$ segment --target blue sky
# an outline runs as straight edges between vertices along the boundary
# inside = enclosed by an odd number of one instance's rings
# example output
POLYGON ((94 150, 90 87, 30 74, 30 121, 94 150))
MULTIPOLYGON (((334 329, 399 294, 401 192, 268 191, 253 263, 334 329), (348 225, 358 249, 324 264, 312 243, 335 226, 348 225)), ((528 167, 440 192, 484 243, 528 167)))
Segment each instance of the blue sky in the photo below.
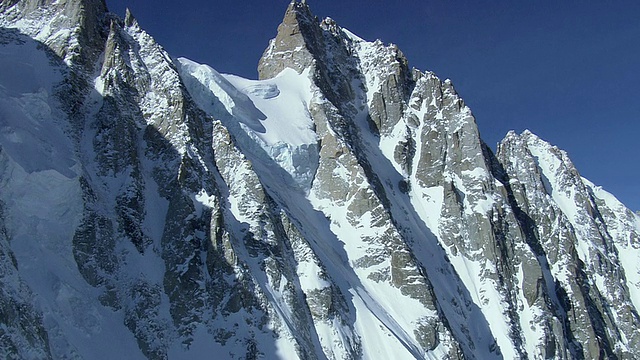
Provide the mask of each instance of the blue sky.
MULTIPOLYGON (((364 39, 396 43, 409 59, 410 65, 419 69, 433 71, 442 78, 450 78, 475 115, 483 138, 492 148, 508 131, 529 129, 542 138, 567 151, 582 175, 615 195, 632 210, 640 210, 640 48, 640 1, 626 1, 524 0, 520 1, 374 0, 335 1, 307 0, 314 14, 321 18, 330 17, 364 39)), ((128 6, 141 25, 174 56, 182 56, 210 65, 221 72, 255 78, 257 63, 270 38, 274 37, 289 0, 255 1, 204 1, 200 0, 160 1, 106 0, 110 10, 122 16, 128 6)))

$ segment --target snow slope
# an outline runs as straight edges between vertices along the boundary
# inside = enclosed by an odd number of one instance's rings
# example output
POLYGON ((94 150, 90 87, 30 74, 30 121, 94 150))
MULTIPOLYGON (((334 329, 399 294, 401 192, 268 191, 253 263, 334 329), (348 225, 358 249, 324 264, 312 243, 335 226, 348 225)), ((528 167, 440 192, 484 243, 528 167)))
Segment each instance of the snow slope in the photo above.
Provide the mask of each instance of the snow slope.
POLYGON ((70 125, 55 95, 58 86, 67 70, 65 65, 35 41, 10 29, 1 28, 0 35, 6 41, 0 42, 0 67, 12 71, 2 71, 0 78, 0 185, 0 200, 5 206, 5 223, 11 246, 19 266, 21 278, 35 295, 35 302, 42 315, 52 356, 62 358, 69 356, 83 358, 143 358, 135 339, 124 324, 122 315, 94 301, 99 293, 82 278, 73 255, 71 240, 81 218, 83 201, 79 178, 83 168, 75 155, 75 145, 68 132, 70 125))
POLYGON ((202 65, 184 58, 178 59, 179 67, 192 96, 203 109, 220 117, 224 109, 230 117, 226 118, 229 127, 239 124, 249 137, 263 149, 266 154, 290 174, 297 185, 304 191, 308 191, 317 167, 318 156, 317 137, 314 131, 314 124, 309 113, 308 106, 311 96, 311 88, 308 72, 299 74, 288 68, 275 78, 261 81, 249 80, 233 75, 221 75, 207 65, 202 65))

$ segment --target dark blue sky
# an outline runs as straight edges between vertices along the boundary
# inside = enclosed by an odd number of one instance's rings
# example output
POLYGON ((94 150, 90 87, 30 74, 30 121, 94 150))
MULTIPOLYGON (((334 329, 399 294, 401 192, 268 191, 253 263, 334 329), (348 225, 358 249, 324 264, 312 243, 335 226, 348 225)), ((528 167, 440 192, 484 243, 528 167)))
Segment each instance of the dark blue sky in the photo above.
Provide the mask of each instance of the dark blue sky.
MULTIPOLYGON (((542 138, 567 151, 582 175, 611 192, 633 210, 640 210, 640 54, 640 1, 587 1, 565 0, 516 1, 378 0, 331 1, 307 0, 314 14, 321 18, 328 16, 364 39, 396 43, 409 59, 410 65, 419 69, 433 71, 443 79, 450 78, 475 115, 483 138, 492 148, 511 129, 519 132, 528 128, 542 138)), ((289 0, 253 1, 204 1, 200 0, 160 1, 106 0, 110 10, 122 16, 127 5, 143 27, 174 56, 182 56, 210 65, 221 72, 255 78, 257 63, 270 38, 274 37, 289 0)))

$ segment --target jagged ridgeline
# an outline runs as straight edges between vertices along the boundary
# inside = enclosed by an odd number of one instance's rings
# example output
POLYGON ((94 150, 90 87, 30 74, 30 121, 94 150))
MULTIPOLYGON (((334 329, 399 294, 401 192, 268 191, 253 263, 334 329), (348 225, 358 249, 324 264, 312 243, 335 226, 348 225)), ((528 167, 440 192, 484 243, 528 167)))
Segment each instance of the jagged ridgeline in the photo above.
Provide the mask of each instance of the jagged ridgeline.
POLYGON ((12 359, 177 359, 181 358, 270 359, 635 359, 640 357, 640 219, 610 194, 581 177, 565 153, 528 132, 507 134, 495 153, 482 142, 473 115, 448 81, 441 81, 435 74, 412 69, 397 46, 365 41, 328 19, 317 20, 306 3, 292 2, 259 63, 260 81, 220 74, 208 66, 168 55, 127 11, 124 20, 109 12, 103 0, 2 0, 0 10, 0 357, 12 359))

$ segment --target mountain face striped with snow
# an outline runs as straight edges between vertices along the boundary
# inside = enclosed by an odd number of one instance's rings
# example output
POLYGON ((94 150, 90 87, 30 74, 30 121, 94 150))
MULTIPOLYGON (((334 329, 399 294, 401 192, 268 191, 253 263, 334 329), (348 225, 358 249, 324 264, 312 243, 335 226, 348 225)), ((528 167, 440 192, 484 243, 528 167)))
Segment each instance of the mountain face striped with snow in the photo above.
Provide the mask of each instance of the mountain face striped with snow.
POLYGON ((632 359, 640 357, 640 219, 610 194, 581 177, 565 153, 528 132, 507 134, 494 154, 481 139, 473 115, 448 80, 442 82, 435 74, 411 69, 397 46, 363 40, 328 18, 319 22, 305 3, 292 2, 259 64, 260 81, 224 75, 205 65, 169 56, 127 11, 124 20, 108 12, 103 0, 3 0, 0 5, 0 248, 0 357, 14 359, 178 359, 182 358, 289 359, 632 359))

